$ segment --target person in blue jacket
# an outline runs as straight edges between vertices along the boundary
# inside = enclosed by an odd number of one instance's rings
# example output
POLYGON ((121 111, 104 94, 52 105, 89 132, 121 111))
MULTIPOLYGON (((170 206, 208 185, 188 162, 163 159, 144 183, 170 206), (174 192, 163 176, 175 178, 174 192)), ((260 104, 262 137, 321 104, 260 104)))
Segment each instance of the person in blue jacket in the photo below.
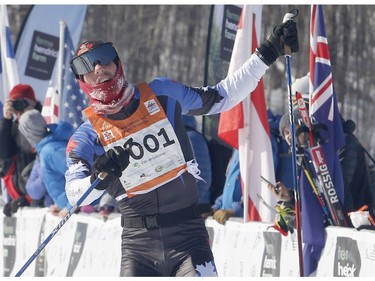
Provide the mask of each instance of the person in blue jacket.
POLYGON ((290 151, 289 145, 280 133, 279 127, 280 121, 282 116, 278 114, 275 115, 269 108, 267 111, 269 125, 270 129, 271 143, 272 147, 274 168, 275 172, 275 176, 276 182, 281 182, 289 187, 293 186, 292 159, 290 151))
MULTIPOLYGON (((41 171, 37 174, 42 174, 47 193, 53 200, 54 204, 50 206, 52 213, 60 216, 61 217, 65 216, 71 208, 71 205, 68 201, 65 190, 65 173, 67 169, 66 162, 66 149, 69 138, 72 136, 74 130, 71 124, 64 122, 60 122, 57 124, 53 124, 47 125, 44 118, 39 111, 34 109, 26 112, 21 116, 19 127, 20 131, 25 137, 36 151, 40 162, 40 167, 41 171)), ((39 185, 39 188, 43 188, 43 185, 39 185)))
POLYGON ((26 184, 26 189, 28 193, 32 200, 29 207, 49 207, 55 203, 48 193, 43 179, 42 168, 39 157, 37 156, 34 162, 26 184))
POLYGON ((66 193, 71 204, 75 204, 90 187, 94 189, 83 199, 82 205, 88 205, 107 191, 118 203, 121 214, 122 240, 121 276, 175 276, 179 277, 210 276, 218 276, 209 242, 208 233, 198 207, 198 198, 196 182, 200 174, 186 130, 182 121, 182 115, 208 115, 217 114, 233 107, 249 95, 272 63, 280 56, 284 54, 284 44, 290 47, 293 52, 298 51, 298 41, 296 23, 290 20, 273 29, 273 33, 239 69, 214 86, 206 87, 191 87, 166 78, 157 78, 148 83, 144 82, 133 85, 127 80, 116 50, 111 42, 89 41, 82 43, 71 63, 71 67, 76 76, 81 89, 90 99, 90 106, 84 110, 87 120, 77 130, 70 139, 67 149, 66 193), (101 181, 96 181, 100 174, 101 181))
POLYGON ((222 194, 216 199, 214 205, 212 206, 213 212, 213 217, 218 223, 223 224, 231 217, 243 217, 243 203, 241 181, 240 171, 239 156, 239 152, 237 149, 233 149, 232 156, 228 164, 225 183, 222 194))

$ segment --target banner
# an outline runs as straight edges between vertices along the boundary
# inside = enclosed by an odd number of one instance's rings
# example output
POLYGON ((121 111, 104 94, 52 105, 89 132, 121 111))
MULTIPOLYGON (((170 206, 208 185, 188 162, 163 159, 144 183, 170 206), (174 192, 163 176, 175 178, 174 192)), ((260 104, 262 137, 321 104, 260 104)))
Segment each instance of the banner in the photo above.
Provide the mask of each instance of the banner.
POLYGON ((0 35, 0 39, 1 43, 0 48, 0 62, 0 81, 1 85, 0 90, 0 111, 1 115, 0 118, 3 118, 3 113, 2 109, 4 101, 8 97, 9 93, 13 87, 19 83, 19 76, 12 44, 11 40, 11 36, 9 24, 7 8, 6 5, 0 5, 0 29, 1 27, 0 35))
MULTIPOLYGON (((242 8, 242 5, 213 5, 211 11, 209 31, 207 44, 204 85, 213 85, 224 79, 227 75, 231 56, 242 8)), ((217 136, 218 129, 219 115, 215 115, 211 116, 203 116, 203 132, 209 139, 213 138, 221 144, 224 144, 217 136)))
POLYGON ((32 85, 38 100, 42 102, 52 79, 51 85, 55 85, 54 74, 57 70, 57 62, 59 47, 60 21, 64 20, 72 32, 71 34, 74 47, 77 46, 80 39, 82 29, 86 13, 87 5, 34 5, 25 21, 24 26, 19 35, 16 46, 16 59, 19 71, 20 79, 22 83, 32 85))
MULTIPOLYGON (((239 149, 241 175, 244 203, 244 221, 260 221, 269 222, 273 221, 275 213, 258 200, 260 195, 271 206, 276 206, 276 199, 261 180, 260 176, 263 176, 271 182, 275 182, 274 168, 269 126, 264 91, 262 79, 255 90, 243 101, 235 107, 228 111, 221 113, 219 123, 218 134, 221 139, 232 146, 239 149)), ((242 11, 241 17, 237 32, 229 69, 227 73, 232 73, 238 69, 251 55, 255 50, 258 45, 260 34, 262 6, 249 6, 245 5, 242 11)))
MULTIPOLYGON (((79 213, 72 216, 33 262, 20 277, 65 277, 69 275, 76 277, 119 277, 121 260, 121 237, 120 214, 112 213, 106 222, 97 212, 89 215, 79 213), (39 257, 43 259, 43 263, 38 261, 39 257)), ((214 255, 216 267, 219 277, 258 277, 268 275, 286 277, 299 277, 297 239, 296 232, 283 236, 266 223, 257 222, 241 223, 238 218, 230 218, 225 225, 220 224, 211 218, 207 218, 205 223, 210 235, 210 245, 214 255)), ((0 261, 0 276, 14 276, 56 226, 60 223, 61 219, 51 214, 48 208, 32 208, 28 207, 20 208, 13 218, 7 218, 2 215, 2 210, 0 206, 0 243, 4 257, 0 261)), ((326 235, 326 244, 318 265, 317 276, 325 277, 344 276, 374 277, 375 255, 375 231, 367 230, 359 231, 353 228, 329 226, 325 229, 326 235)))

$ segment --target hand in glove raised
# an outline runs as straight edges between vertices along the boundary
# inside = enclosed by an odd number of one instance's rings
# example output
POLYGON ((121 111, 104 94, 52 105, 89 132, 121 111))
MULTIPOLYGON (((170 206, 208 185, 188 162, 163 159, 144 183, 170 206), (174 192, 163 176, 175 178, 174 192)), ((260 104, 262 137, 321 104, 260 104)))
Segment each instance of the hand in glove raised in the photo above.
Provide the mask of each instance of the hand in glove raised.
POLYGON ((298 52, 299 48, 297 26, 296 22, 292 20, 297 16, 298 12, 294 15, 293 15, 292 11, 285 16, 292 15, 289 20, 286 21, 280 25, 275 26, 272 33, 267 40, 264 41, 257 50, 258 56, 269 66, 280 56, 284 55, 286 47, 290 48, 291 52, 298 52))
POLYGON ((91 183, 95 181, 101 171, 107 173, 107 175, 95 188, 99 190, 103 190, 107 188, 110 183, 117 179, 121 177, 122 173, 128 166, 130 162, 129 159, 130 154, 128 149, 124 149, 124 148, 120 146, 116 146, 100 156, 94 161, 93 170, 91 177, 91 183))

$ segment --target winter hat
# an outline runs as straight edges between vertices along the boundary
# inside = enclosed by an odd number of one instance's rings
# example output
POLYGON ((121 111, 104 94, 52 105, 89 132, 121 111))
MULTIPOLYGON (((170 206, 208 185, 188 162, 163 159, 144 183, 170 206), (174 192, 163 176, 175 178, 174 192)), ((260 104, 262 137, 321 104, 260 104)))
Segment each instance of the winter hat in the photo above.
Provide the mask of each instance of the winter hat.
POLYGON ((102 42, 104 41, 98 40, 95 40, 91 41, 86 41, 81 44, 77 51, 76 55, 79 56, 86 52, 98 47, 106 43, 102 42))
MULTIPOLYGON (((281 135, 285 138, 284 132, 285 128, 290 126, 290 123, 289 112, 285 114, 281 117, 279 124, 279 130, 281 135)), ((300 113, 298 108, 294 108, 293 112, 294 114, 294 122, 297 126, 298 125, 298 121, 301 117, 300 113)))
POLYGON ((19 84, 15 86, 14 86, 9 95, 9 97, 12 101, 13 100, 24 98, 31 100, 36 102, 35 94, 34 91, 30 85, 24 84, 19 84))
POLYGON ((19 120, 19 129, 22 134, 23 134, 33 148, 38 143, 45 137, 47 133, 46 126, 46 122, 44 118, 38 110, 34 109, 32 109, 22 114, 19 120))

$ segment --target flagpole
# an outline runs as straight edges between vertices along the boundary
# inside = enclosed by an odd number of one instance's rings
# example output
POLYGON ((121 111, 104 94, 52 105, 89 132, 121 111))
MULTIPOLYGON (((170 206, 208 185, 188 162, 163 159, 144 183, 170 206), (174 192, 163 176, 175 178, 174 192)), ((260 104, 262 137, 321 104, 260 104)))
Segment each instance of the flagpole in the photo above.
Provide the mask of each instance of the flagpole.
POLYGON ((60 115, 61 110, 62 100, 62 94, 63 96, 62 88, 63 82, 62 84, 63 74, 64 52, 65 33, 66 23, 65 21, 60 21, 60 27, 59 46, 59 54, 58 61, 57 88, 59 96, 59 100, 58 104, 60 105, 59 108, 59 113, 58 115, 60 119, 61 113, 60 115))
POLYGON ((296 151, 296 147, 294 122, 293 102, 291 84, 290 61, 291 55, 289 54, 285 54, 287 72, 288 86, 289 115, 290 124, 291 140, 292 163, 293 183, 293 187, 295 203, 296 224, 297 232, 297 238, 299 261, 299 265, 300 277, 304 276, 303 262, 302 239, 302 235, 300 215, 300 197, 299 188, 297 182, 297 168, 296 151))
MULTIPOLYGON (((1 44, 1 48, 0 46, 1 54, 0 52, 1 57, 0 60, 2 65, 1 66, 3 70, 5 69, 5 55, 2 54, 4 54, 6 50, 4 45, 3 42, 5 42, 6 38, 6 35, 5 28, 6 30, 5 17, 6 6, 4 5, 0 5, 0 9, 1 11, 0 16, 1 24, 0 22, 1 28, 0 34, 1 44), (5 38, 5 40, 2 39, 5 38)), ((7 82, 6 76, 6 72, 7 71, 3 71, 2 76, 2 83, 3 99, 4 103, 7 98, 8 95, 7 90, 7 85, 6 80, 7 82)))
POLYGON ((14 56, 14 52, 11 40, 11 36, 10 32, 8 16, 7 7, 6 5, 0 5, 0 29, 1 27, 0 34, 1 63, 2 71, 2 80, 3 102, 8 98, 8 95, 12 88, 19 83, 19 77, 17 65, 14 56))
MULTIPOLYGON (((251 159, 250 150, 251 149, 249 141, 250 137, 249 129, 249 121, 250 119, 248 115, 250 111, 250 102, 251 104, 250 96, 247 96, 242 102, 244 118, 244 128, 239 129, 239 151, 242 144, 242 140, 247 140, 243 144, 244 149, 243 150, 244 156, 245 161, 241 161, 240 162, 240 166, 245 164, 245 169, 241 169, 248 172, 241 174, 241 182, 243 194, 243 207, 244 211, 243 220, 244 223, 248 222, 250 218, 249 213, 249 191, 248 187, 250 180, 250 173, 248 170, 249 167, 248 162, 251 159)), ((241 155, 239 159, 241 160, 241 155)))

